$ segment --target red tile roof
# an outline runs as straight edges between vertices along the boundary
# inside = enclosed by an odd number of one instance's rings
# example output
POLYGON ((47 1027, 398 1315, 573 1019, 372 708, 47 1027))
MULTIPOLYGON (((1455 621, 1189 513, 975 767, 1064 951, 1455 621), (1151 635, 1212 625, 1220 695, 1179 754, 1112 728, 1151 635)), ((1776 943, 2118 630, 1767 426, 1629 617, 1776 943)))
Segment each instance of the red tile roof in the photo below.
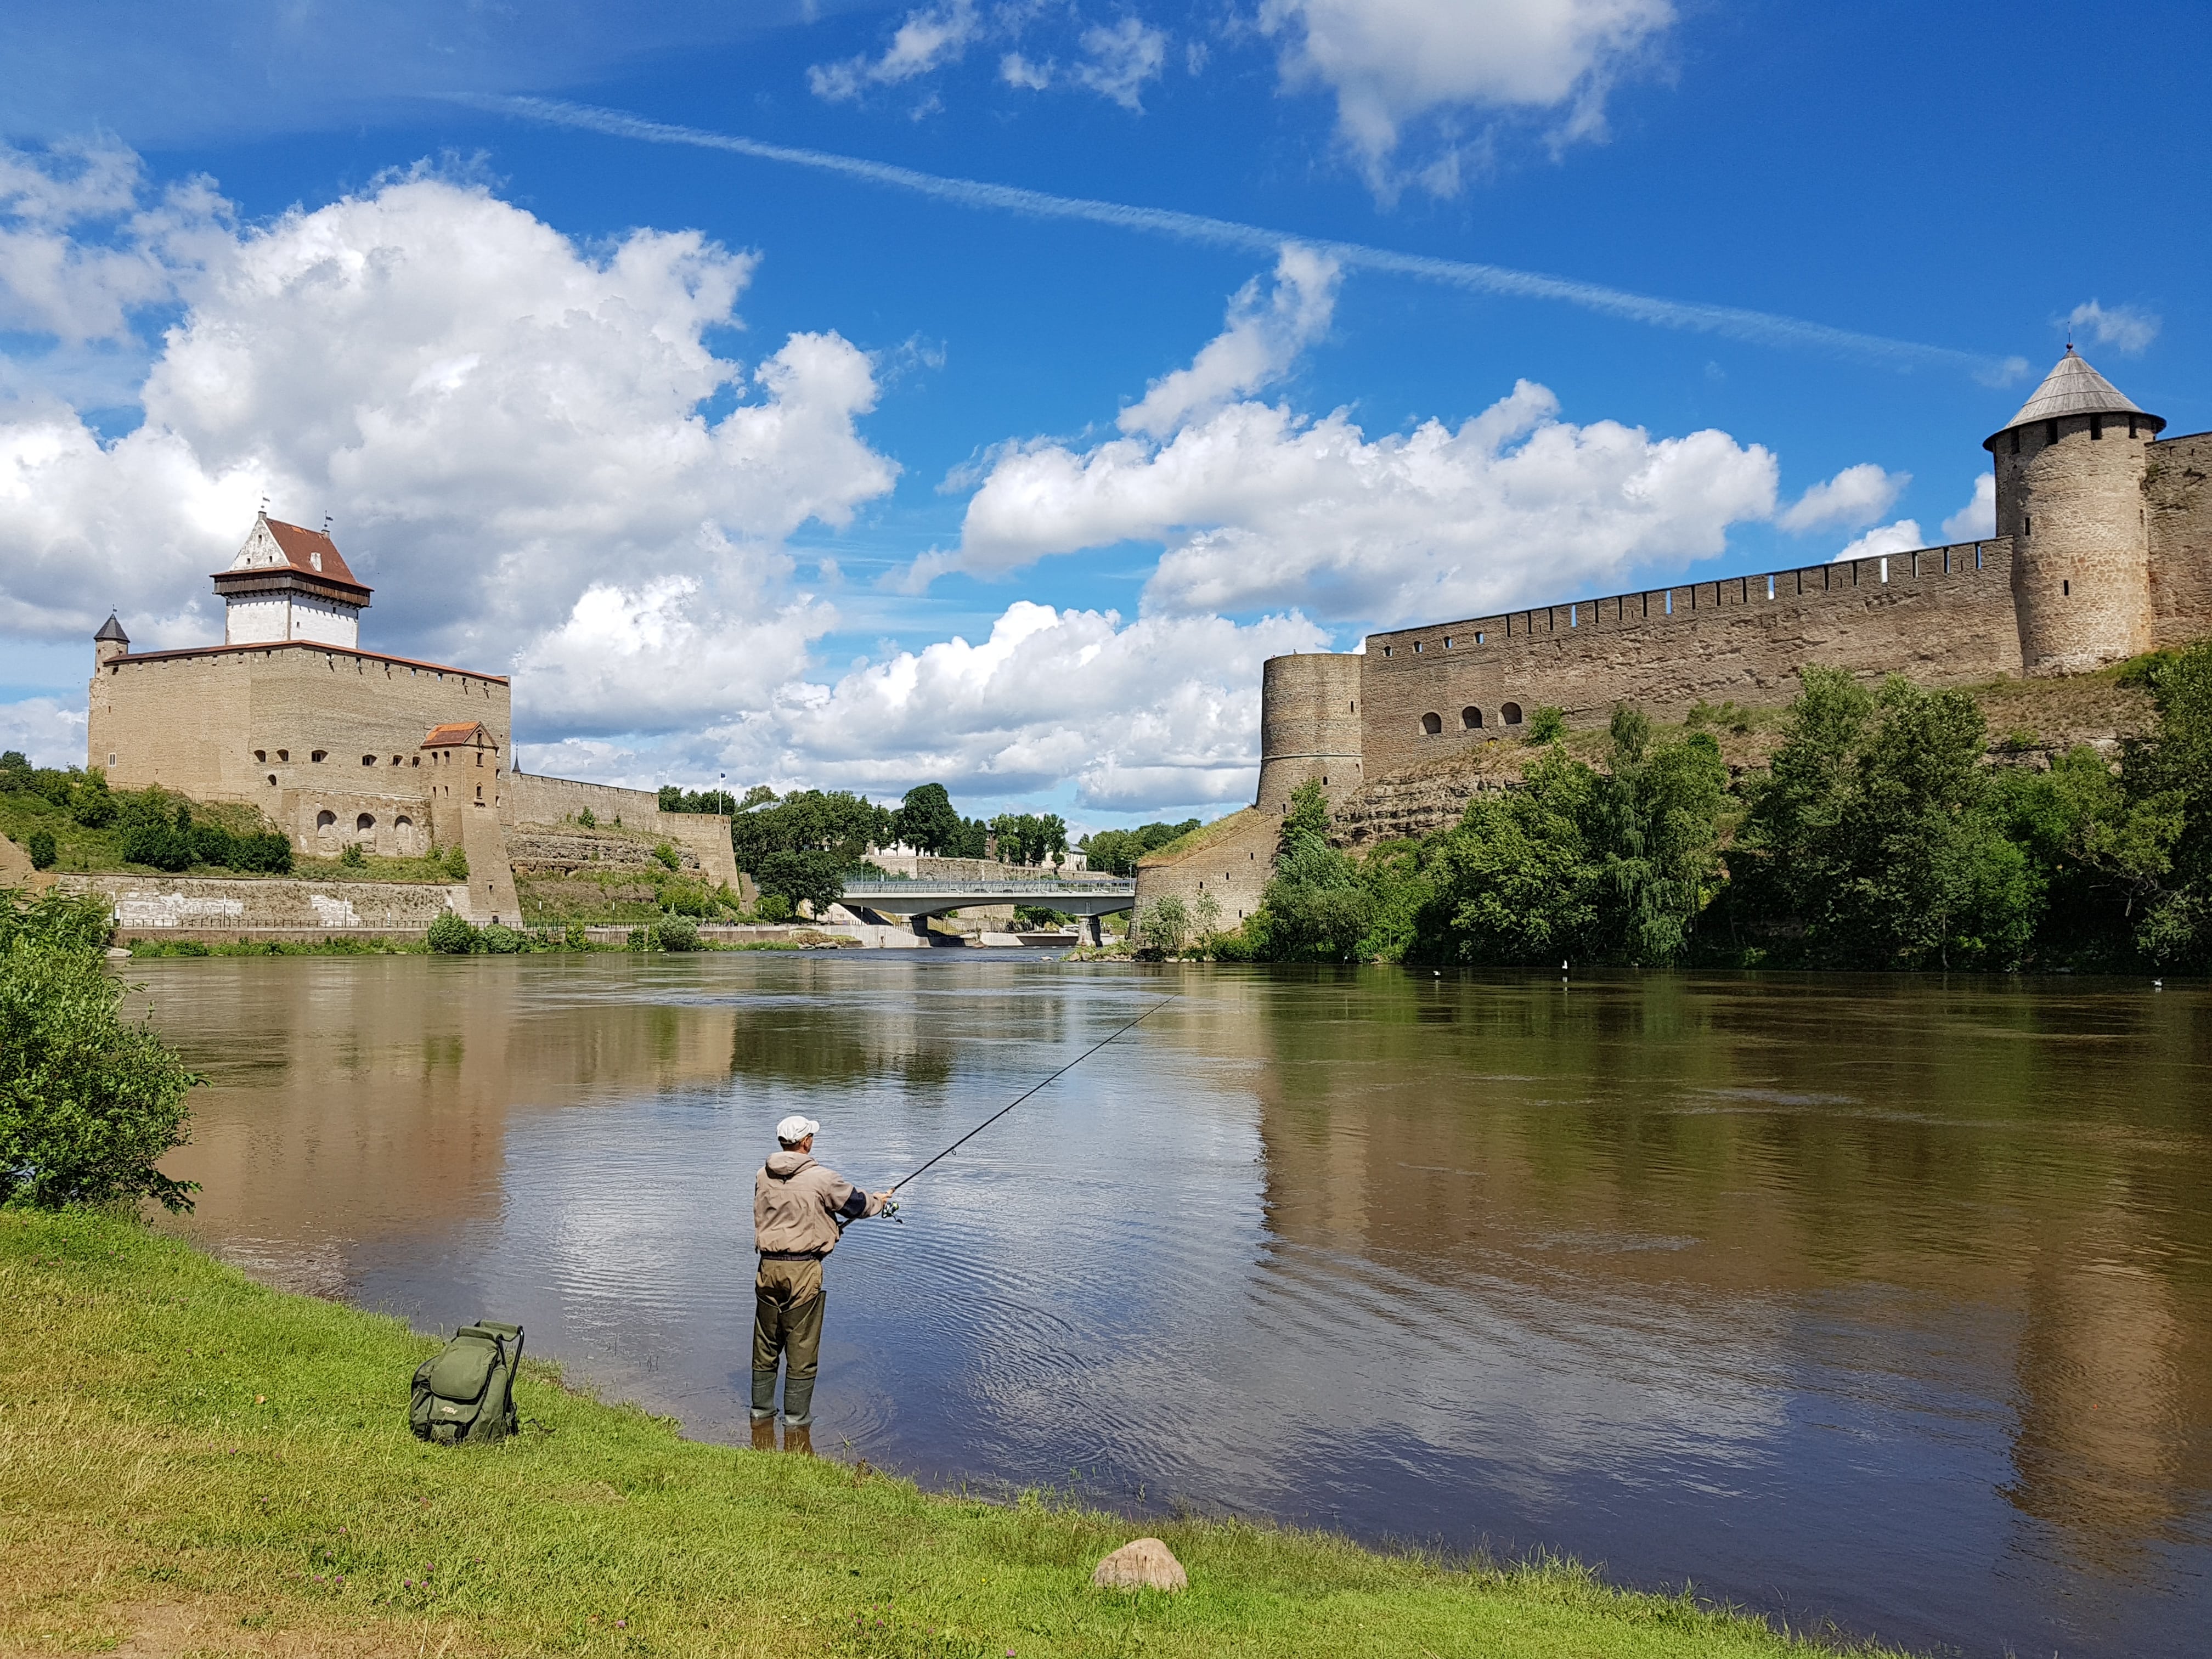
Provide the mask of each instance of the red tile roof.
POLYGON ((475 744, 480 733, 485 744, 493 748, 498 746, 482 722, 471 721, 441 724, 428 732, 420 746, 426 749, 452 746, 466 746, 475 744))
POLYGON ((320 574, 355 586, 362 586, 327 533, 270 519, 265 520, 276 543, 294 568, 307 574, 320 574))
POLYGON ((261 641, 134 653, 110 659, 110 668, 173 659, 289 650, 321 652, 337 657, 351 657, 500 684, 508 684, 509 678, 420 659, 413 659, 312 641, 295 640, 261 641))

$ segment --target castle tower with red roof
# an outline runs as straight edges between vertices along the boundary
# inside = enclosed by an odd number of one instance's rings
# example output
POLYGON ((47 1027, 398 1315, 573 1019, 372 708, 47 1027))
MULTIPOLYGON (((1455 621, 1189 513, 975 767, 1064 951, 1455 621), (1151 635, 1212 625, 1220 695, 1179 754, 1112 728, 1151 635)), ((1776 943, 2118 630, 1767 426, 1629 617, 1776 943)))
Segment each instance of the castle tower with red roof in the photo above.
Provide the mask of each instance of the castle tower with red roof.
POLYGON ((226 602, 226 646, 300 641, 357 649, 360 611, 368 607, 372 590, 356 579, 329 534, 272 520, 263 511, 232 565, 213 576, 215 587, 226 602))

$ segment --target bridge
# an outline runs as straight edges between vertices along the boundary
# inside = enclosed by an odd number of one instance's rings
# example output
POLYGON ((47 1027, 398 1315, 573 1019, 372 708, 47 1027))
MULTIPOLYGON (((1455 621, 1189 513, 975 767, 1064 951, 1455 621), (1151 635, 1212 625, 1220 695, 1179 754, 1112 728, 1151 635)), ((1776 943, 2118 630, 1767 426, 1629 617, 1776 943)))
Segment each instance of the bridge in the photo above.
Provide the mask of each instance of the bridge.
POLYGON ((926 933, 927 917, 985 905, 1011 905, 1053 910, 1085 919, 1088 940, 1094 945, 1101 943, 1100 916, 1134 909, 1137 883, 1132 878, 1105 878, 1085 881, 1038 880, 1031 881, 918 879, 846 882, 841 902, 850 908, 911 919, 917 933, 926 933))

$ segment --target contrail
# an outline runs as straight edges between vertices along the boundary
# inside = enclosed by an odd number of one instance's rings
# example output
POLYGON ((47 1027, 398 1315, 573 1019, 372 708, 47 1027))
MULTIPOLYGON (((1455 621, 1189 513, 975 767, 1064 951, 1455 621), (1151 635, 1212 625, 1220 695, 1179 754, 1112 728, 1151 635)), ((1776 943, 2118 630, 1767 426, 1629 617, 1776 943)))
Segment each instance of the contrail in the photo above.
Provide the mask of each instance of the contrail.
POLYGON ((1079 220, 1191 242, 1272 255, 1288 241, 1324 252, 1347 268, 1401 275, 1486 294, 1553 301, 1647 324, 1767 345, 1812 349, 1902 366, 1925 365, 1964 369, 1987 383, 2003 384, 2027 371, 2025 361, 1887 337, 1756 310, 1644 295, 1592 283, 1485 264, 1436 258, 1308 236, 1187 212, 1065 196, 984 181, 933 174, 896 165, 654 121, 619 111, 528 96, 466 96, 454 100, 550 125, 653 143, 702 148, 828 172, 976 209, 997 210, 1036 217, 1079 220))

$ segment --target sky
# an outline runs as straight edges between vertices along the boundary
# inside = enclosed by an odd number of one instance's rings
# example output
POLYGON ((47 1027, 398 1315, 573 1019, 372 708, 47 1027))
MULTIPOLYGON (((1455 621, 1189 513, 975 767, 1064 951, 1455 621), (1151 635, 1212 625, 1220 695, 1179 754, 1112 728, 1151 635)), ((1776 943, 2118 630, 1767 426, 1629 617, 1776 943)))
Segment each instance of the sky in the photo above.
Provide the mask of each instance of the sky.
POLYGON ((526 769, 634 785, 850 787, 885 801, 934 780, 967 811, 1052 811, 1079 829, 1217 814, 1249 802, 1256 775, 1260 664, 1285 651, 1355 650, 1370 630, 1989 534, 1987 434, 2002 426, 2069 340, 2173 434, 2211 428, 2212 143, 2200 107, 2212 9, 1607 0, 937 0, 933 4, 219 0, 189 8, 84 0, 0 14, 0 746, 81 765, 91 634, 114 608, 137 649, 220 643, 223 622, 207 577, 236 554, 258 510, 331 532, 374 595, 363 648, 514 675, 515 746, 526 769))

